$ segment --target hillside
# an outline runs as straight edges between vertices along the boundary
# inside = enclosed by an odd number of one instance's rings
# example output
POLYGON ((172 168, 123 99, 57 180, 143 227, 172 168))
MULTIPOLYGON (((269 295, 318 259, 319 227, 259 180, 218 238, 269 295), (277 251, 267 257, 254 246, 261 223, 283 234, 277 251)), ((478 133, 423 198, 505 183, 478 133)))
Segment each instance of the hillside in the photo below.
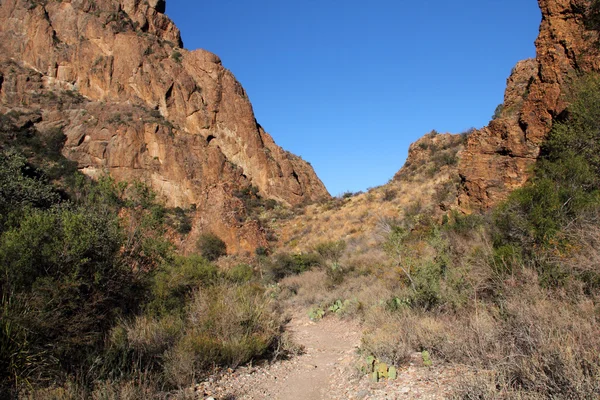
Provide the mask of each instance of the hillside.
POLYGON ((279 148, 255 120, 251 104, 242 87, 216 56, 203 50, 187 51, 183 46, 178 29, 164 14, 164 1, 44 1, 10 0, 2 2, 0 9, 0 102, 3 114, 12 111, 31 116, 30 121, 41 131, 60 129, 66 138, 62 154, 78 163, 78 168, 88 176, 96 178, 106 173, 119 181, 143 181, 152 187, 168 206, 192 209, 193 230, 181 246, 191 249, 200 232, 212 231, 224 239, 232 252, 250 251, 267 244, 261 228, 251 221, 246 223, 244 204, 235 194, 256 186, 261 197, 292 205, 328 197, 327 191, 310 166, 303 160, 279 148))
POLYGON ((408 219, 423 214, 438 222, 457 204, 457 193, 459 185, 458 164, 468 133, 461 135, 439 134, 434 131, 415 142, 410 146, 407 160, 402 168, 389 183, 369 190, 365 193, 348 193, 337 198, 307 206, 297 215, 289 216, 284 213, 282 218, 277 219, 277 212, 272 212, 274 218, 269 225, 269 213, 264 216, 265 222, 278 236, 278 247, 293 252, 309 250, 320 242, 327 240, 343 240, 351 243, 355 252, 360 253, 366 252, 379 245, 378 229, 388 221, 408 219))

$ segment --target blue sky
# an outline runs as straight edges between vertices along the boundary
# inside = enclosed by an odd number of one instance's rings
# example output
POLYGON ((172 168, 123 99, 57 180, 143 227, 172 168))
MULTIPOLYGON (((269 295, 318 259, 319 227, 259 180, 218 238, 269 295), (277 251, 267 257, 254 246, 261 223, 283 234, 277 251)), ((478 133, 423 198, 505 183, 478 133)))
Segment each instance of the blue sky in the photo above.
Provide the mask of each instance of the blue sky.
POLYGON ((185 47, 189 49, 203 48, 217 54, 242 84, 250 97, 258 121, 274 138, 279 145, 309 161, 332 195, 348 191, 358 191, 386 183, 403 164, 410 144, 431 130, 456 133, 487 124, 497 105, 502 102, 506 79, 516 61, 535 56, 534 40, 537 36, 541 16, 536 0, 426 0, 412 1, 390 0, 319 0, 167 0, 167 13, 181 30, 185 47))

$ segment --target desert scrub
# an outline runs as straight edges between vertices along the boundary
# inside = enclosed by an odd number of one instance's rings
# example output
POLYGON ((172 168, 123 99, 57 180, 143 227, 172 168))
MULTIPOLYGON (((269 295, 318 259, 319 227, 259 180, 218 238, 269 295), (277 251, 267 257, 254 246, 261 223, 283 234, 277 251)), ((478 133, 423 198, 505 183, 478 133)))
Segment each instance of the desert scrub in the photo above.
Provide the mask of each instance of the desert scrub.
POLYGON ((525 187, 514 192, 496 211, 494 217, 494 246, 499 249, 506 249, 508 245, 519 252, 524 262, 536 268, 541 282, 546 285, 565 285, 568 279, 581 277, 561 267, 560 258, 568 258, 574 244, 570 237, 569 230, 582 224, 593 223, 600 207, 600 132, 596 122, 600 116, 600 78, 596 75, 587 75, 578 79, 573 85, 566 119, 556 121, 542 149, 542 155, 536 166, 534 176, 525 187))
POLYGON ((171 261, 163 263, 153 274, 151 285, 151 299, 147 305, 147 309, 151 314, 158 315, 165 315, 171 313, 178 313, 184 310, 186 302, 190 297, 194 290, 201 286, 207 287, 215 283, 219 277, 219 271, 215 266, 201 256, 195 255, 187 257, 177 256, 171 261))
POLYGON ((265 262, 264 271, 264 275, 267 280, 278 281, 290 275, 296 275, 309 270, 321 264, 321 259, 317 253, 299 253, 295 254, 281 253, 276 254, 265 262))
POLYGON ((261 287, 253 285, 235 285, 226 284, 213 287, 202 288, 196 292, 189 306, 186 318, 186 328, 177 342, 166 354, 165 371, 170 382, 177 386, 192 384, 194 379, 208 372, 214 366, 236 367, 251 360, 264 357, 276 348, 282 332, 282 323, 272 309, 272 300, 261 287))
MULTIPOLYGON (((597 324, 594 312, 585 302, 569 304, 569 300, 561 297, 549 298, 532 285, 524 290, 511 294, 507 300, 505 318, 494 324, 499 335, 490 347, 485 350, 482 367, 491 372, 484 378, 477 375, 467 380, 458 391, 455 398, 470 398, 481 391, 482 386, 488 389, 479 398, 493 399, 500 395, 510 398, 551 398, 580 399, 597 398, 600 394, 600 343, 596 334, 597 324)), ((471 341, 472 334, 466 337, 467 342, 471 341)))
POLYGON ((210 261, 214 261, 221 257, 227 255, 227 248, 226 244, 223 240, 213 233, 209 232, 203 234, 198 238, 197 243, 197 248, 203 257, 210 261))
POLYGON ((94 182, 80 175, 67 182, 71 185, 59 191, 45 177, 44 172, 15 150, 5 149, 0 154, 0 209, 0 271, 0 397, 14 397, 18 391, 25 398, 89 398, 148 398, 204 375, 216 366, 235 366, 253 359, 285 353, 290 340, 283 338, 281 323, 273 309, 272 297, 258 284, 249 282, 252 270, 243 266, 233 275, 225 275, 201 255, 179 256, 161 235, 166 232, 169 212, 156 201, 156 195, 143 183, 118 184, 108 177, 94 182))
POLYGON ((129 320, 124 320, 113 328, 109 336, 109 345, 104 354, 100 376, 116 379, 132 379, 141 374, 146 374, 167 388, 182 388, 211 373, 215 367, 236 367, 252 360, 274 356, 282 357, 293 349, 292 342, 283 335, 282 322, 276 314, 272 297, 261 287, 254 284, 235 284, 222 280, 216 284, 202 284, 201 279, 192 294, 180 300, 186 305, 177 312, 171 312, 158 315, 148 312, 129 320))

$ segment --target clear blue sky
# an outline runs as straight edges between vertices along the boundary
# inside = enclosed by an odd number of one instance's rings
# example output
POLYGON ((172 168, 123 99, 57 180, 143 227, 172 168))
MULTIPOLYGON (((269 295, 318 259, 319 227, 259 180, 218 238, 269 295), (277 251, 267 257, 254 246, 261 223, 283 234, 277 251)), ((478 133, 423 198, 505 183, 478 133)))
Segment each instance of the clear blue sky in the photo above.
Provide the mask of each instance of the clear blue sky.
POLYGON ((459 133, 471 127, 481 127, 487 124, 497 105, 502 102, 506 79, 515 63, 522 59, 535 56, 534 40, 537 36, 541 16, 536 0, 423 0, 413 1, 391 0, 255 0, 167 0, 167 14, 179 25, 186 49, 202 48, 217 54, 247 90, 259 122, 274 138, 279 145, 310 162, 332 195, 385 184, 404 163, 409 145, 430 130, 459 133))

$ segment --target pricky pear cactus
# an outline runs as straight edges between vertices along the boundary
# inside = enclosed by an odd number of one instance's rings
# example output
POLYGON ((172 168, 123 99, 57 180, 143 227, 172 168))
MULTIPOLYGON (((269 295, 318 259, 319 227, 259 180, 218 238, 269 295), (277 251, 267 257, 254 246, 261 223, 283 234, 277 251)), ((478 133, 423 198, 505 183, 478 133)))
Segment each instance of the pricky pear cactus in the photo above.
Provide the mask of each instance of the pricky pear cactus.
POLYGON ((335 313, 341 311, 344 305, 341 300, 337 299, 329 308, 329 311, 335 313))
POLYGON ((431 367, 433 363, 430 357, 430 353, 428 351, 424 350, 421 354, 422 355, 423 365, 427 367, 431 367))
POLYGON ((368 356, 365 361, 364 365, 360 367, 361 371, 365 372, 370 375, 370 381, 377 382, 383 379, 396 379, 398 374, 395 366, 389 366, 383 362, 379 362, 376 358, 372 356, 368 356))
POLYGON ((388 379, 395 380, 397 377, 397 370, 394 366, 390 366, 388 372, 388 379))
POLYGON ((389 377, 388 376, 388 365, 385 363, 378 363, 376 366, 376 368, 378 375, 380 379, 389 377))
POLYGON ((325 312, 322 308, 318 307, 312 307, 308 314, 310 320, 312 321, 316 321, 322 319, 325 314, 325 312))

